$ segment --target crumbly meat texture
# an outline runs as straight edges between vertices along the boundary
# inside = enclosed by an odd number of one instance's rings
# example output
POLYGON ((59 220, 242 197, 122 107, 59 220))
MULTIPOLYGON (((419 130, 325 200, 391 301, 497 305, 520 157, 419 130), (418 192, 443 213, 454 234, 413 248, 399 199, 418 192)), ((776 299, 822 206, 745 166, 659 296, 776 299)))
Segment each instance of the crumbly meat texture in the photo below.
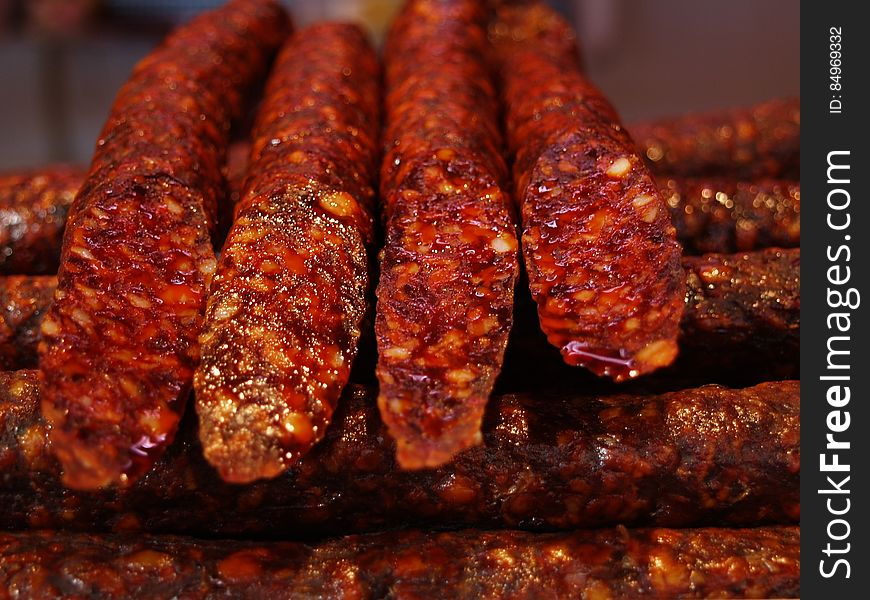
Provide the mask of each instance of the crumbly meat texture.
POLYGON ((667 207, 650 174, 612 107, 576 66, 569 64, 538 39, 517 41, 495 37, 493 53, 501 73, 502 92, 505 104, 507 139, 512 155, 515 196, 521 210, 523 254, 531 293, 538 306, 540 324, 551 344, 559 348, 565 361, 619 381, 643 375, 670 364, 678 354, 677 338, 685 288, 680 265, 680 249, 667 207))
POLYGON ((439 466, 457 453, 481 441, 480 426, 488 396, 499 372, 512 320, 513 291, 518 272, 518 245, 510 199, 505 189, 506 169, 501 152, 496 95, 486 60, 485 14, 480 4, 466 0, 414 0, 406 4, 388 34, 385 53, 386 105, 385 155, 380 176, 386 241, 380 259, 376 328, 381 414, 396 442, 398 463, 408 469, 439 466))

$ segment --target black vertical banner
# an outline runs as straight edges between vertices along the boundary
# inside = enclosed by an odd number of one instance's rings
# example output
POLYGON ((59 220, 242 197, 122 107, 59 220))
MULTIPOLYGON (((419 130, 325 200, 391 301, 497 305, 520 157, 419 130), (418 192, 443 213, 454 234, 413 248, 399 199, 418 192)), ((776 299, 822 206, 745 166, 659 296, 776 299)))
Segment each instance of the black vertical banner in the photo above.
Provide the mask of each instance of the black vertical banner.
POLYGON ((866 79, 870 64, 870 31, 861 15, 865 3, 841 1, 803 2, 801 17, 801 110, 802 266, 801 357, 802 406, 801 539, 802 598, 867 598, 870 587, 870 539, 867 490, 870 485, 870 361, 863 345, 870 343, 867 314, 870 309, 870 289, 867 284, 870 259, 866 244, 870 234, 870 104, 866 79))

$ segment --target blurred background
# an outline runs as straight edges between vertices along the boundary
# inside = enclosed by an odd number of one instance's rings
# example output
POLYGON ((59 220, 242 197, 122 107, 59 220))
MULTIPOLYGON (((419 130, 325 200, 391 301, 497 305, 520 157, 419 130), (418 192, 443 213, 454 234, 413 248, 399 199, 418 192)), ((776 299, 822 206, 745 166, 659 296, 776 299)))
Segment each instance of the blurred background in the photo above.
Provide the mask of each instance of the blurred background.
MULTIPOLYGON (((550 2, 575 24, 590 76, 601 87, 628 123, 645 118, 752 103, 774 97, 800 94, 799 3, 792 0, 731 0, 727 2, 699 2, 695 0, 554 0, 550 2)), ((222 0, 0 0, 0 171, 66 160, 88 164, 96 139, 115 94, 135 63, 174 25, 207 8, 220 4, 222 0)), ((348 19, 365 23, 378 40, 402 0, 284 0, 299 25, 326 19, 348 19)))

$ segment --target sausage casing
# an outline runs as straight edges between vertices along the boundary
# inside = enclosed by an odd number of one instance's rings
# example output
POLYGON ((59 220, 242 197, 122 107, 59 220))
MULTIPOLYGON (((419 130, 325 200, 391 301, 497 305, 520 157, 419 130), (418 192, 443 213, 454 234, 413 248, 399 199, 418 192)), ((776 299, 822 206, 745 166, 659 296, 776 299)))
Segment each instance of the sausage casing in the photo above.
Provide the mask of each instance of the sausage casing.
POLYGON ((711 386, 654 396, 580 396, 575 392, 537 392, 493 396, 483 423, 484 443, 458 454, 454 461, 437 469, 405 471, 395 463, 395 445, 378 416, 374 390, 350 385, 324 439, 283 476, 246 486, 226 484, 201 456, 195 427, 187 427, 150 473, 128 488, 86 493, 63 489, 57 480, 58 466, 48 450, 45 427, 38 414, 38 387, 33 371, 0 374, 0 527, 7 529, 68 528, 89 531, 148 531, 213 536, 327 535, 401 527, 567 529, 625 524, 679 527, 703 525, 749 526, 770 523, 795 523, 799 520, 800 398, 799 382, 774 382, 740 390, 711 386))
POLYGON ((439 533, 404 531, 341 538, 316 544, 201 540, 168 536, 102 536, 48 532, 0 534, 0 586, 16 597, 58 597, 83 594, 93 598, 216 597, 267 598, 463 598, 773 598, 800 596, 800 535, 797 526, 750 529, 615 529, 548 534, 513 531, 490 532, 471 530, 439 533))
POLYGON ((61 251, 62 238, 69 208, 84 178, 84 173, 77 167, 61 165, 28 172, 0 174, 0 275, 13 274, 50 274, 56 272, 61 251))
POLYGON ((745 180, 769 177, 799 179, 800 157, 800 98, 774 100, 748 107, 700 113, 634 124, 629 129, 641 153, 655 172, 664 175, 697 177, 712 176, 727 176, 745 180))

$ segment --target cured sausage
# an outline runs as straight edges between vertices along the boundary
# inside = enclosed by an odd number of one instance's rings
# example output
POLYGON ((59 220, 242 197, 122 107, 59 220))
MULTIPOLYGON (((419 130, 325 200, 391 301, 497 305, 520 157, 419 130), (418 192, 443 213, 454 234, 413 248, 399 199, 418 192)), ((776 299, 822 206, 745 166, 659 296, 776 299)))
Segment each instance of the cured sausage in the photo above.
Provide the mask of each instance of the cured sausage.
POLYGON ((683 262, 687 275, 687 302, 680 343, 685 356, 681 368, 717 373, 710 363, 718 364, 719 376, 746 368, 750 362, 761 363, 770 378, 798 375, 800 347, 800 249, 773 249, 729 255, 715 254, 685 258, 683 262))
POLYGON ((55 276, 9 276, 0 278, 0 369, 9 370, 35 368, 37 364, 37 345, 40 338, 39 329, 44 315, 52 301, 57 281, 55 276))
POLYGON ((537 39, 520 42, 496 39, 494 53, 501 72, 502 91, 505 103, 508 144, 514 156, 513 170, 516 200, 521 208, 523 254, 531 293, 538 306, 540 324, 551 344, 559 348, 565 361, 619 381, 645 374, 671 363, 677 355, 677 337, 683 305, 684 283, 680 266, 680 250, 666 205, 613 108, 577 67, 568 67, 537 39))
POLYGON ((776 382, 741 390, 711 386, 654 396, 580 396, 575 392, 540 392, 494 396, 483 423, 484 444, 459 453, 453 462, 437 469, 410 471, 399 469, 394 458, 395 445, 379 418, 373 389, 349 385, 325 439, 283 476, 243 487, 224 483, 202 458, 195 429, 189 426, 151 472, 127 489, 84 493, 62 489, 57 480, 57 465, 47 448, 45 427, 38 416, 38 389, 33 371, 0 374, 0 521, 0 528, 70 528, 89 531, 143 531, 236 536, 327 535, 411 526, 449 528, 469 526, 489 528, 566 529, 624 524, 680 527, 706 524, 747 526, 768 523, 795 523, 799 520, 800 402, 799 382, 776 382))
POLYGON ((615 529, 548 534, 513 531, 489 532, 471 530, 437 533, 405 531, 346 537, 320 543, 213 541, 167 536, 104 536, 48 532, 0 534, 0 585, 12 597, 62 597, 86 594, 92 598, 211 598, 219 596, 251 598, 494 598, 773 598, 800 596, 800 535, 797 526, 752 529, 615 529))
POLYGON ((56 272, 60 255, 64 228, 69 208, 84 178, 83 171, 74 166, 60 165, 27 172, 0 174, 0 274, 47 274, 56 272))
POLYGON ((444 463, 460 451, 481 441, 480 424, 488 397, 500 368, 512 320, 513 291, 518 271, 518 247, 509 196, 503 188, 506 177, 499 133, 497 100, 486 61, 485 14, 480 3, 467 0, 411 0, 397 17, 387 37, 385 56, 386 100, 385 155, 381 172, 381 191, 386 240, 380 259, 376 328, 380 412, 397 444, 397 459, 404 468, 434 467, 444 463))
MULTIPOLYGON (((799 377, 800 331, 800 249, 773 249, 735 254, 713 254, 683 258, 687 289, 686 307, 681 323, 680 346, 682 355, 672 366, 629 387, 630 391, 649 392, 715 383, 737 386, 753 385, 759 382, 799 377)), ((516 323, 509 342, 502 376, 498 382, 497 391, 535 391, 545 386, 569 389, 597 390, 608 389, 583 372, 561 364, 557 351, 548 344, 538 325, 532 300, 527 295, 517 294, 515 314, 516 323)))
POLYGON ((536 51, 547 53, 552 60, 560 61, 565 69, 583 70, 583 61, 574 30, 566 20, 544 2, 531 1, 525 0, 513 3, 496 0, 489 3, 492 5, 488 33, 491 44, 498 47, 506 43, 513 44, 534 44, 536 51))
POLYGON ((160 46, 139 63, 117 97, 97 145, 90 172, 76 198, 66 230, 54 304, 43 321, 40 364, 44 388, 42 411, 51 427, 52 447, 63 466, 65 484, 86 490, 114 484, 125 485, 147 470, 173 437, 187 398, 199 353, 198 337, 206 295, 216 264, 210 237, 215 226, 218 198, 225 189, 221 171, 227 146, 230 121, 240 113, 244 91, 256 80, 285 35, 288 23, 281 7, 271 0, 233 0, 223 7, 203 15, 172 33, 160 46))
POLYGON ((252 154, 243 197, 223 250, 208 302, 201 343, 202 358, 194 379, 203 453, 226 481, 243 483, 280 474, 322 438, 355 359, 367 302, 368 274, 367 246, 373 244, 373 183, 376 171, 379 98, 379 73, 377 57, 361 29, 352 25, 324 24, 299 31, 285 44, 275 63, 254 128, 252 154))
POLYGON ((755 250, 767 247, 798 247, 800 243, 800 182, 779 180, 765 180, 743 182, 722 178, 692 179, 678 179, 668 178, 659 181, 659 188, 668 205, 680 241, 686 253, 699 254, 712 252, 725 253, 755 250))
POLYGON ((693 114, 634 124, 629 129, 641 153, 657 174, 694 177, 713 176, 727 176, 745 180, 769 177, 799 179, 800 157, 800 98, 774 100, 748 107, 693 114))

